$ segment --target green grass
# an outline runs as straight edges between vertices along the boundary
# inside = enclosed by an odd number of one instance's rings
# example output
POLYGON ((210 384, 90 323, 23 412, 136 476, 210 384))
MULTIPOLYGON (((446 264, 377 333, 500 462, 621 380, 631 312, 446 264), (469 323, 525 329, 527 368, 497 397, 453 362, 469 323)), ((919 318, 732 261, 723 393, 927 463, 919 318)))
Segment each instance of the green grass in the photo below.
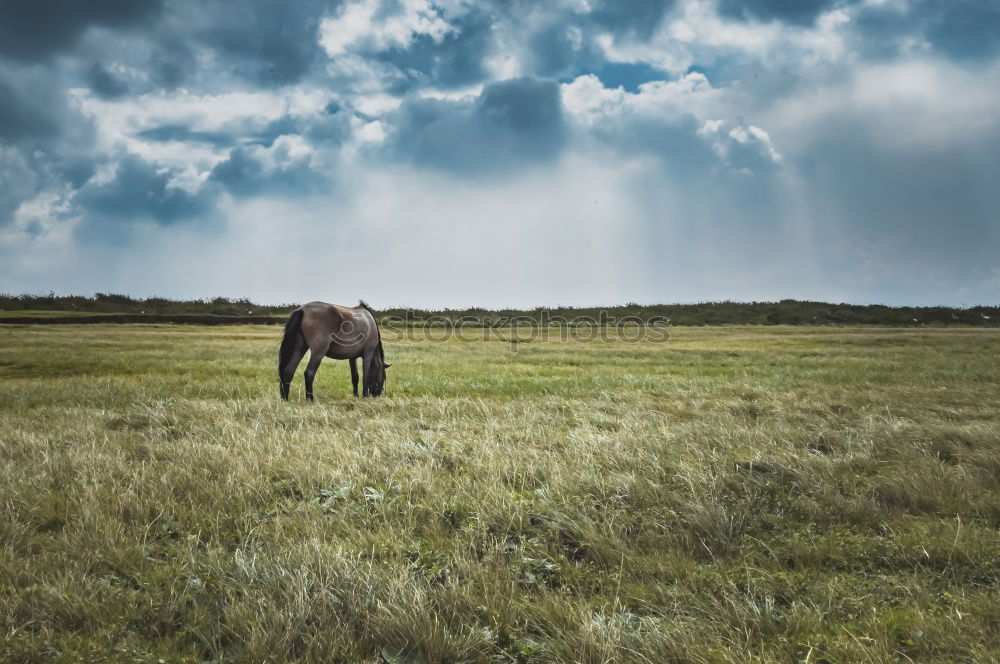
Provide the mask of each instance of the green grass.
POLYGON ((511 346, 500 341, 429 343, 419 339, 388 341, 389 382, 381 400, 355 400, 346 363, 326 360, 318 373, 315 405, 303 401, 300 373, 289 404, 278 401, 274 366, 279 330, 273 327, 0 326, 0 662, 278 662, 768 662, 995 661, 1000 641, 1000 331, 970 329, 806 328, 678 328, 666 344, 535 342, 511 346))

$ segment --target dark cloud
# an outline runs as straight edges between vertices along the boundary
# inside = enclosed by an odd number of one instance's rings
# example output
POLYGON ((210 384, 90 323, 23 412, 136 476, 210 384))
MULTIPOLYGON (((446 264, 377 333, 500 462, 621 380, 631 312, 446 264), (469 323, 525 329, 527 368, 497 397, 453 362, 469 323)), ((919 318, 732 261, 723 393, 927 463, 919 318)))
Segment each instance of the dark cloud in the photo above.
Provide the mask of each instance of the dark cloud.
POLYGON ((351 124, 354 114, 336 102, 330 102, 319 116, 311 118, 307 124, 300 133, 311 142, 319 144, 340 144, 351 136, 352 128, 351 124))
POLYGON ((261 154, 259 146, 240 146, 230 151, 229 157, 214 168, 211 173, 210 180, 221 185, 234 196, 245 197, 267 195, 305 195, 330 190, 331 184, 328 179, 311 169, 309 160, 288 160, 284 150, 281 146, 273 146, 270 159, 261 154))
POLYGON ((225 58, 225 65, 231 73, 266 87, 280 86, 301 80, 312 68, 323 52, 319 42, 318 28, 325 12, 336 3, 323 0, 311 0, 299 2, 272 2, 268 0, 244 0, 240 2, 193 4, 190 12, 202 14, 200 21, 205 27, 196 33, 198 41, 215 50, 225 58))
POLYGON ((719 13, 724 16, 746 20, 755 19, 767 21, 776 20, 798 24, 810 24, 822 13, 839 5, 849 4, 858 0, 719 0, 718 5, 719 13))
POLYGON ((905 9, 892 5, 865 7, 854 20, 857 49, 870 57, 881 58, 896 58, 910 46, 915 39, 928 42, 935 53, 957 60, 985 59, 1000 53, 1000 3, 993 0, 913 0, 905 9))
POLYGON ((473 173, 497 172, 516 166, 546 161, 559 152, 566 138, 559 86, 554 81, 520 78, 488 84, 475 102, 416 99, 405 102, 395 117, 395 130, 388 146, 390 150, 415 162, 449 170, 473 173))
POLYGON ((101 225, 106 222, 131 221, 138 219, 149 219, 161 224, 170 224, 181 220, 195 218, 210 211, 211 193, 204 190, 194 193, 170 185, 171 173, 145 161, 136 155, 129 154, 118 161, 115 175, 110 181, 98 184, 88 183, 76 195, 74 201, 86 214, 88 219, 101 225))
POLYGON ((675 4, 675 0, 603 0, 591 11, 590 18, 601 27, 617 32, 631 33, 643 39, 648 38, 659 26, 665 15, 675 4))
MULTIPOLYGON (((287 3, 264 0, 232 0, 222 3, 207 3, 196 0, 173 0, 162 7, 150 0, 133 3, 121 0, 134 9, 116 16, 117 25, 130 25, 135 36, 130 43, 126 34, 104 50, 106 56, 120 56, 110 48, 124 48, 143 55, 141 63, 133 62, 144 69, 152 86, 172 90, 182 84, 214 86, 227 79, 246 80, 259 87, 275 87, 296 83, 309 75, 324 57, 318 31, 321 20, 340 4, 340 0, 305 0, 287 3), (157 11, 139 12, 138 8, 150 3, 157 11)), ((102 52, 102 45, 91 40, 85 44, 89 52, 102 52)), ((93 19, 90 24, 112 26, 109 22, 93 19)), ((73 41, 87 26, 86 20, 75 34, 73 41)), ((91 4, 66 0, 69 4, 83 6, 91 4)), ((46 30, 41 24, 35 30, 46 30)))
POLYGON ((22 203, 47 192, 63 192, 67 186, 75 188, 85 183, 95 172, 95 159, 85 151, 91 136, 84 131, 78 134, 83 150, 76 150, 47 141, 27 141, 20 145, 0 145, 0 228, 11 221, 15 211, 22 203))
POLYGON ((559 86, 555 82, 528 78, 518 78, 491 84, 485 87, 477 102, 476 112, 478 116, 499 127, 504 127, 521 133, 535 135, 545 134, 558 129, 561 122, 562 112, 559 86))
POLYGON ((428 34, 416 35, 411 43, 405 48, 394 47, 371 55, 374 59, 394 65, 404 75, 392 86, 395 91, 400 92, 418 85, 432 85, 445 88, 457 87, 482 81, 486 76, 484 61, 493 45, 493 21, 490 15, 482 11, 474 10, 450 21, 454 29, 436 43, 428 34))
POLYGON ((56 116, 52 112, 45 99, 40 99, 32 88, 13 78, 4 77, 2 69, 0 69, 0 142, 11 143, 29 138, 50 137, 57 133, 59 127, 56 116))
POLYGON ((22 60, 35 61, 44 59, 56 52, 65 50, 72 46, 83 32, 90 26, 123 27, 138 24, 156 15, 161 8, 161 0, 32 0, 28 1, 6 0, 0 4, 0 55, 22 60))
POLYGON ((540 76, 562 77, 573 71, 577 65, 577 49, 565 24, 557 23, 535 32, 529 39, 529 45, 534 73, 540 76))
MULTIPOLYGON (((556 15, 550 18, 551 22, 531 33, 527 41, 527 65, 536 76, 568 81, 585 74, 596 74, 607 87, 622 87, 631 92, 635 92, 640 84, 653 80, 662 80, 666 77, 663 72, 644 62, 613 62, 607 61, 601 47, 595 41, 595 27, 593 17, 556 15)), ((627 33, 623 39, 636 38, 628 22, 615 24, 615 30, 627 33)), ((658 15, 651 23, 639 22, 651 31, 662 21, 662 15, 658 15)), ((594 13, 599 16, 612 5, 599 7, 594 13)), ((614 5, 616 11, 626 11, 630 5, 614 5)), ((598 22, 598 31, 607 28, 598 22)))
POLYGON ((528 50, 526 64, 534 75, 544 78, 554 78, 562 80, 570 80, 582 74, 591 73, 602 66, 604 59, 603 53, 587 32, 592 27, 584 22, 575 22, 564 16, 556 15, 552 22, 530 34, 527 44, 528 50))
POLYGON ((20 151, 13 148, 0 146, 0 192, 0 228, 10 221, 14 212, 23 201, 29 198, 37 191, 38 185, 36 174, 20 151))
POLYGON ((72 188, 77 189, 84 185, 95 173, 98 160, 91 155, 83 153, 78 153, 55 161, 52 165, 60 180, 69 184, 72 188))
POLYGON ((917 5, 917 12, 925 8, 931 18, 928 24, 926 34, 929 41, 937 48, 955 57, 979 57, 992 55, 1000 51, 1000 3, 995 0, 925 0, 917 5))
POLYGON ((232 150, 226 160, 215 166, 210 177, 235 193, 242 195, 249 195, 259 192, 260 183, 264 178, 264 168, 258 160, 250 156, 246 148, 241 147, 232 150))
POLYGON ((664 72, 646 63, 622 63, 604 62, 593 73, 598 76, 605 87, 612 88, 623 87, 626 91, 636 93, 641 84, 655 80, 663 80, 667 78, 664 72))
POLYGON ((0 145, 2 165, 0 169, 0 226, 8 222, 15 209, 23 202, 43 191, 61 189, 67 184, 76 187, 86 181, 94 171, 96 158, 90 152, 94 136, 91 121, 69 106, 65 92, 60 88, 58 72, 46 65, 15 66, 9 67, 0 62, 0 145))
POLYGON ((151 82, 157 87, 169 90, 174 89, 195 72, 196 62, 193 54, 187 44, 178 38, 164 37, 156 46, 149 60, 147 69, 151 82))
POLYGON ((95 63, 85 72, 85 79, 92 90, 99 96, 106 99, 111 99, 123 96, 129 92, 129 87, 123 80, 111 73, 100 63, 95 63))
POLYGON ((0 60, 0 143, 19 144, 31 150, 53 151, 63 143, 60 139, 72 138, 77 143, 66 145, 71 151, 89 146, 87 139, 91 126, 90 120, 79 113, 69 102, 60 71, 49 65, 7 66, 0 60))

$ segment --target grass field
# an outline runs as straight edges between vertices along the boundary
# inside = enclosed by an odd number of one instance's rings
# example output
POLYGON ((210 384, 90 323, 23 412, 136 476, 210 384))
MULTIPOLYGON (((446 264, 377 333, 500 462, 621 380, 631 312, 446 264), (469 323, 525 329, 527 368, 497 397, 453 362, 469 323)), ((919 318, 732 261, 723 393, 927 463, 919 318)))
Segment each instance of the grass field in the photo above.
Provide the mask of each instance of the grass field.
POLYGON ((387 342, 387 396, 371 401, 351 398, 347 363, 326 361, 318 373, 315 405, 303 401, 300 373, 290 403, 279 402, 275 372, 277 327, 0 326, 0 661, 275 662, 766 662, 997 661, 1000 639, 1000 330, 847 328, 674 328, 668 343, 524 343, 405 340, 387 342))

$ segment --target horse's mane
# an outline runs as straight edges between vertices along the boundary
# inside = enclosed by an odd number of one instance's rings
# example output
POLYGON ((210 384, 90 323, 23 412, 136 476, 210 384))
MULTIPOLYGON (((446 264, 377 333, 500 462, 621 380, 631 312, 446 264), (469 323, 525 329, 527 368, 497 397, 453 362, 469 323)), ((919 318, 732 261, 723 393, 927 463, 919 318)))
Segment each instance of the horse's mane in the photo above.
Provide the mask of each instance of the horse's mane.
POLYGON ((384 365, 384 351, 382 346, 381 333, 378 324, 378 320, 376 316, 376 312, 363 300, 359 300, 359 306, 363 308, 369 312, 375 322, 376 329, 379 337, 378 348, 380 354, 380 358, 384 365))

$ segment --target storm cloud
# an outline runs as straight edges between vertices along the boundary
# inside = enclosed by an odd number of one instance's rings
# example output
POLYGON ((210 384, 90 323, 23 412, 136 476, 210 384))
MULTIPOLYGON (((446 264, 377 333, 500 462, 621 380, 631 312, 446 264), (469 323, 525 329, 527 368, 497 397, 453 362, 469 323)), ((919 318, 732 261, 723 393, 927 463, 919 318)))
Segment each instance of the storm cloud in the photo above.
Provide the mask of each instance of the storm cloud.
POLYGON ((493 174, 544 162, 553 159, 564 145, 565 126, 559 84, 527 77, 487 84, 477 98, 454 101, 417 99, 406 102, 393 118, 394 133, 388 144, 389 152, 417 164, 470 174, 480 172, 493 174))
POLYGON ((268 300, 368 298, 384 305, 518 305, 795 297, 924 304, 995 303, 1000 279, 1000 199, 991 178, 1000 156, 1000 6, 991 0, 644 0, 541 3, 450 0, 310 0, 294 3, 240 0, 220 5, 187 0, 5 3, 0 11, 0 272, 4 290, 92 290, 180 296, 233 295, 268 300))
POLYGON ((75 198, 75 202, 93 216, 115 223, 119 220, 149 219, 162 224, 169 224, 180 220, 193 218, 207 211, 207 202, 204 195, 190 192, 172 183, 171 173, 157 168, 139 157, 131 154, 120 158, 112 178, 105 182, 90 182, 80 189, 75 198))
POLYGON ((79 2, 72 0, 34 0, 30 2, 6 2, 0 5, 0 55, 18 60, 35 61, 45 59, 56 53, 70 49, 88 28, 101 27, 112 29, 125 29, 139 25, 154 18, 161 8, 161 0, 96 0, 88 2, 79 2))

